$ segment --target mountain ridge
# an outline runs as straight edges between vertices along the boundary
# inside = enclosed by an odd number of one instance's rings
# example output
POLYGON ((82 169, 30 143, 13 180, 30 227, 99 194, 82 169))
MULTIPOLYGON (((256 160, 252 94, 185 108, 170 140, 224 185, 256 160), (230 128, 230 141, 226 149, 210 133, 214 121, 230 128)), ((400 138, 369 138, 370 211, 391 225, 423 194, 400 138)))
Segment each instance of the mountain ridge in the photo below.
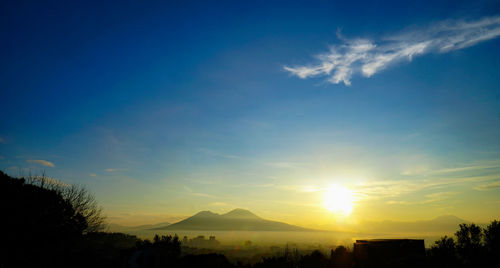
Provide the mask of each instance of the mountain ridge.
POLYGON ((192 216, 180 221, 167 226, 149 229, 152 230, 184 230, 227 231, 318 231, 316 230, 310 229, 276 221, 267 220, 260 217, 248 210, 238 208, 223 214, 219 214, 208 211, 201 211, 192 216))
POLYGON ((366 221, 361 224, 360 230, 367 232, 398 233, 424 233, 447 234, 453 234, 459 228, 459 224, 464 223, 470 224, 472 222, 453 215, 443 215, 427 220, 405 221, 386 220, 380 221, 366 221))

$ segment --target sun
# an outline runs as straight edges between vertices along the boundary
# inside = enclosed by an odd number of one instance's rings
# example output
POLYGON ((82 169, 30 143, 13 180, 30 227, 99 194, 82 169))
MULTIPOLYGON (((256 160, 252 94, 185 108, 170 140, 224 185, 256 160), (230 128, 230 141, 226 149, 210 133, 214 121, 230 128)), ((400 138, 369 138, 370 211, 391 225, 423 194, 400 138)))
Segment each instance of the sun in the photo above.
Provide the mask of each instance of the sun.
POLYGON ((330 185, 326 190, 324 194, 324 207, 331 212, 339 216, 348 216, 352 213, 354 205, 354 200, 352 191, 344 187, 337 185, 330 185))

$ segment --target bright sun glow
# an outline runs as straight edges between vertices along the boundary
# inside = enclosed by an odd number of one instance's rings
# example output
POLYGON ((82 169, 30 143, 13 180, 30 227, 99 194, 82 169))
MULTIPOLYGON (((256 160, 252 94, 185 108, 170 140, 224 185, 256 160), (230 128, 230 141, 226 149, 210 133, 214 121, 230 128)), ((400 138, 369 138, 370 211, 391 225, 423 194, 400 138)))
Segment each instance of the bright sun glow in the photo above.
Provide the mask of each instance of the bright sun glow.
POLYGON ((324 195, 324 207, 334 214, 341 216, 349 216, 352 212, 354 204, 354 200, 352 191, 344 187, 336 185, 331 185, 326 191, 324 195))

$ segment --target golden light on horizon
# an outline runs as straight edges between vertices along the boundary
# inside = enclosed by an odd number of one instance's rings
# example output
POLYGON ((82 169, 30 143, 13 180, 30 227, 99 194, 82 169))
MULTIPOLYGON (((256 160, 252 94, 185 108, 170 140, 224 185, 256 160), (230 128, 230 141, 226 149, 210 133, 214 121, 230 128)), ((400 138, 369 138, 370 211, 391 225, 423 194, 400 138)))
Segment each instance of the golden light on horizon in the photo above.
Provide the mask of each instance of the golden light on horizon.
POLYGON ((352 191, 342 186, 336 185, 330 185, 325 192, 323 198, 324 203, 324 207, 329 211, 336 214, 338 216, 342 216, 347 217, 352 213, 354 205, 354 197, 352 191))

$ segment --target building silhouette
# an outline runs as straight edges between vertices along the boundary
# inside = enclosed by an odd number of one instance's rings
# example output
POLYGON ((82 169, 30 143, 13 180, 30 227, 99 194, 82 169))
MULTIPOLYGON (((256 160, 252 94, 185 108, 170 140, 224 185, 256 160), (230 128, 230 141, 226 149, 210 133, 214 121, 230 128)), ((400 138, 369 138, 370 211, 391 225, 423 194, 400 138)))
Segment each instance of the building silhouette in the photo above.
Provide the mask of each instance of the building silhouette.
POLYGON ((190 239, 186 236, 185 235, 182 241, 182 245, 184 246, 196 248, 217 248, 220 244, 220 243, 216 238, 215 236, 210 236, 209 239, 205 239, 205 236, 201 235, 197 236, 197 237, 190 239))

